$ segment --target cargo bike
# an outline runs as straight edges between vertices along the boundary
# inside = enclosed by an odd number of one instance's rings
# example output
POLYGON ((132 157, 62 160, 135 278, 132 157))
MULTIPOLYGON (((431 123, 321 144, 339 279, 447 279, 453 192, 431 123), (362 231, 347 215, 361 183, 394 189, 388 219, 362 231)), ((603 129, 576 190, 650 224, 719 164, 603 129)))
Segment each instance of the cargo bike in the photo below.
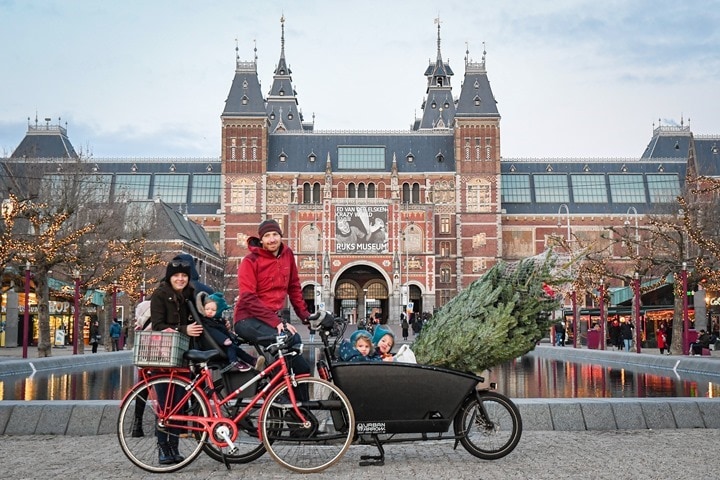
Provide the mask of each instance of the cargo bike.
POLYGON ((257 350, 268 357, 268 366, 261 371, 217 373, 223 368, 224 356, 220 348, 207 351, 190 350, 181 355, 180 366, 146 366, 140 369, 141 381, 124 397, 118 421, 118 437, 125 455, 139 467, 152 472, 173 472, 189 464, 203 452, 227 465, 254 461, 266 451, 284 467, 303 473, 319 472, 339 461, 352 442, 375 445, 379 455, 363 456, 361 465, 384 465, 384 444, 430 440, 450 440, 478 458, 492 460, 508 455, 521 439, 522 423, 519 411, 510 399, 498 393, 479 376, 431 366, 395 363, 346 363, 335 360, 335 352, 347 325, 330 314, 322 313, 311 320, 311 327, 317 330, 323 344, 317 364, 318 378, 293 375, 288 359, 302 352, 280 337, 267 349, 255 345, 257 350), (137 404, 145 411, 142 422, 149 437, 158 428, 178 433, 182 461, 169 465, 159 465, 153 439, 133 437, 137 404), (307 384, 311 392, 309 402, 296 401, 292 385, 307 384), (179 400, 170 394, 171 390, 185 392, 179 400))
POLYGON ((419 364, 392 362, 340 362, 336 360, 335 352, 346 327, 345 321, 328 314, 317 320, 318 330, 323 346, 323 354, 316 364, 319 376, 337 385, 349 399, 354 411, 356 434, 360 443, 374 445, 378 451, 378 455, 363 456, 360 465, 383 465, 385 460, 384 444, 433 440, 448 440, 454 442, 454 449, 459 443, 473 456, 487 460, 499 459, 512 452, 519 442, 522 432, 522 419, 517 406, 507 397, 495 391, 495 384, 486 382, 481 376, 449 369, 419 364))

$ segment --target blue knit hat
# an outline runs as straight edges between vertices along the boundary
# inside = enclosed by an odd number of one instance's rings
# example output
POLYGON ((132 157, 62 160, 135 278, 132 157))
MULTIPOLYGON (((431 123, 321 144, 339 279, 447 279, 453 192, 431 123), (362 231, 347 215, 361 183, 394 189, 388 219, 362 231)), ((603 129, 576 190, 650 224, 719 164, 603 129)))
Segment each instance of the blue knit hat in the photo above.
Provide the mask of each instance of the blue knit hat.
POLYGON ((395 337, 393 332, 389 328, 379 325, 375 327, 372 339, 373 346, 374 344, 376 347, 381 338, 387 334, 391 336, 393 340, 393 345, 395 342, 395 337))
POLYGON ((350 343, 354 346, 357 341, 359 337, 365 337, 372 342, 372 337, 370 333, 366 330, 362 329, 359 329, 353 333, 350 338, 350 343))
POLYGON ((213 318, 222 318, 222 312, 230 308, 227 303, 222 292, 216 292, 207 296, 205 303, 210 301, 215 302, 217 306, 217 310, 213 318))

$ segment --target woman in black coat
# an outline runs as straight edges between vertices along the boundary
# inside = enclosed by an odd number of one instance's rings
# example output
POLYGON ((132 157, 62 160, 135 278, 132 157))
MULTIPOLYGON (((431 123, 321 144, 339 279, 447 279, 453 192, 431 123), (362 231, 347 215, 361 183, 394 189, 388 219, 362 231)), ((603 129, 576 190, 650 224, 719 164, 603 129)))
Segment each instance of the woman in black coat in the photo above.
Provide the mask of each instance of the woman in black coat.
MULTIPOLYGON (((187 300, 194 300, 194 290, 190 284, 191 265, 187 260, 175 258, 167 265, 166 274, 163 280, 153 293, 150 299, 150 308, 152 329, 156 331, 174 332, 180 332, 191 337, 199 337, 203 331, 202 325, 191 320, 187 300)), ((185 460, 178 450, 179 444, 179 436, 182 432, 178 429, 156 429, 159 453, 159 464, 164 465, 174 464, 185 460)), ((158 397, 162 398, 167 395, 158 389, 158 397)), ((184 392, 178 391, 176 395, 178 401, 184 392)))

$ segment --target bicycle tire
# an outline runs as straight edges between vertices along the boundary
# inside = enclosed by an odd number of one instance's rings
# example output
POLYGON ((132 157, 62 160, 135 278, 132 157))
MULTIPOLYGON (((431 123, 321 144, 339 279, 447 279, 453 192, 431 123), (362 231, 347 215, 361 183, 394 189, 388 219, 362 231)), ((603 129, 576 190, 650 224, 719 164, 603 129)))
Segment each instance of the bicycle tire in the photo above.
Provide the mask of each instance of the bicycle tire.
POLYGON ((310 401, 298 402, 298 406, 310 425, 306 427, 299 423, 291 405, 277 399, 288 399, 287 386, 283 384, 270 393, 261 413, 261 435, 266 450, 273 459, 284 467, 299 473, 317 473, 337 463, 349 448, 354 438, 355 428, 354 412, 347 396, 334 384, 318 378, 304 378, 297 380, 298 388, 307 387, 310 401))
MULTIPOLYGON (((185 379, 165 377, 155 379, 136 385, 126 396, 120 408, 117 426, 117 435, 122 451, 132 463, 144 470, 154 473, 167 473, 179 470, 193 462, 202 451, 202 447, 208 440, 208 432, 189 435, 178 432, 178 452, 185 458, 181 461, 167 465, 159 464, 158 445, 156 434, 160 404, 158 398, 172 398, 174 389, 179 389, 184 394, 190 383, 185 379), (136 405, 140 401, 142 415, 140 420, 142 427, 142 436, 133 436, 133 427, 136 421, 136 405), (158 394, 157 391, 168 391, 167 396, 158 394)), ((185 411, 194 412, 199 415, 210 416, 210 409, 203 396, 197 391, 193 391, 184 407, 185 411)))
POLYGON ((501 458, 509 454, 517 445, 522 435, 522 420, 518 407, 507 397, 494 391, 484 391, 470 397, 463 405, 454 420, 454 429, 455 435, 460 436, 460 442, 469 453, 479 458, 487 460, 493 460, 501 458))

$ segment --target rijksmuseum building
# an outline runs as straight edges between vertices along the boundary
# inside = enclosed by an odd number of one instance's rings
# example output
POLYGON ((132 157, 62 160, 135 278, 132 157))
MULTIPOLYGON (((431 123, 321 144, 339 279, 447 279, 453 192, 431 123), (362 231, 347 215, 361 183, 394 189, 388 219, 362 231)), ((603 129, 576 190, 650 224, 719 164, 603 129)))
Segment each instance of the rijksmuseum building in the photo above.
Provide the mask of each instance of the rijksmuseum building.
MULTIPOLYGON (((404 65, 427 77, 427 89, 417 92, 422 113, 407 130, 319 131, 301 113, 302 98, 294 87, 312 79, 293 78, 286 56, 283 24, 279 56, 269 91, 261 87, 255 58, 244 62, 237 53, 234 75, 220 116, 222 137, 218 158, 124 158, 90 159, 87 173, 104 178, 110 203, 119 192, 137 202, 162 201, 203 227, 226 260, 223 287, 229 300, 235 296, 237 265, 247 253, 246 242, 263 219, 274 218, 281 224, 286 242, 294 251, 305 297, 312 308, 316 304, 352 320, 375 314, 396 323, 402 311, 431 312, 445 304, 500 259, 514 260, 544 252, 550 237, 560 235, 589 241, 600 236, 606 226, 635 225, 661 204, 672 203, 683 188, 686 169, 710 176, 718 175, 720 136, 695 136, 688 125, 673 126, 653 125, 651 139, 638 157, 615 159, 583 158, 502 158, 501 114, 489 80, 485 51, 477 62, 467 52, 457 74, 442 54, 440 28, 437 32, 437 49, 428 65, 404 65)), ((2 163, 25 162, 54 167, 75 154, 63 127, 35 122, 11 157, 2 159, 2 163)))

